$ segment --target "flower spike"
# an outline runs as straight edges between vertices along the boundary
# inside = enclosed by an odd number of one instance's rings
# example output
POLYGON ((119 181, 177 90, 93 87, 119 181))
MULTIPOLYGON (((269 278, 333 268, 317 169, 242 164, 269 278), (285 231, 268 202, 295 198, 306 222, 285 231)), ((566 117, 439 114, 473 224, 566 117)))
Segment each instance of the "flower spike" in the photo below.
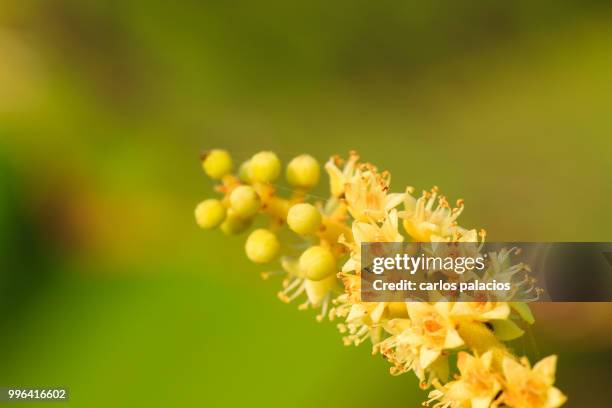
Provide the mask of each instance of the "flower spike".
MULTIPOLYGON (((215 149, 202 154, 202 166, 208 176, 219 183, 215 189, 222 197, 202 201, 195 209, 196 224, 205 229, 218 228, 227 234, 239 234, 248 230, 255 219, 267 219, 267 225, 251 232, 246 240, 245 251, 248 258, 256 264, 268 264, 279 260, 280 266, 261 273, 263 280, 279 274, 283 277, 279 300, 288 303, 301 298, 299 309, 318 309, 316 320, 343 319, 337 325, 346 345, 360 345, 370 340, 373 354, 379 354, 391 363, 390 374, 398 375, 411 371, 418 377, 422 389, 433 387, 423 405, 438 408, 484 408, 489 407, 556 408, 564 404, 567 398, 554 385, 557 357, 548 356, 532 367, 526 359, 515 356, 504 343, 525 333, 517 323, 534 324, 534 319, 527 304, 518 302, 499 302, 475 298, 469 302, 428 301, 416 302, 361 302, 361 244, 376 242, 467 242, 480 251, 486 236, 485 229, 466 229, 457 222, 465 207, 464 199, 457 200, 454 208, 436 186, 416 197, 412 186, 399 193, 391 192, 391 174, 362 161, 353 150, 346 161, 334 155, 323 165, 329 177, 330 197, 326 200, 313 200, 308 191, 318 183, 320 176, 319 163, 310 155, 299 155, 290 161, 284 173, 292 191, 287 197, 279 195, 275 184, 282 170, 279 157, 271 151, 259 152, 243 163, 234 175, 232 158, 226 150, 215 149)), ((524 276, 517 288, 528 291, 534 289, 527 265, 508 262, 517 250, 513 248, 491 254, 492 264, 489 276, 503 277, 524 276)))

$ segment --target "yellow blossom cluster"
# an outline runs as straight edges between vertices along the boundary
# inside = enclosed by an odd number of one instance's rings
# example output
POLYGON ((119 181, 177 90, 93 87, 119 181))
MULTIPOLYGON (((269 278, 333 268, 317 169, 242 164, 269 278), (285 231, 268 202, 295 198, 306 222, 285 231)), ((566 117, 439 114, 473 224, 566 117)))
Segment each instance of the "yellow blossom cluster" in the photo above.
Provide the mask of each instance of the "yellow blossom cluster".
POLYGON ((285 177, 292 190, 287 198, 278 193, 278 182, 282 169, 280 159, 272 152, 259 152, 243 163, 235 171, 231 156, 225 150, 213 150, 202 154, 202 165, 208 176, 220 182, 216 187, 222 198, 204 200, 195 209, 196 222, 203 228, 220 228, 225 234, 236 234, 248 231, 254 219, 263 215, 267 221, 267 227, 254 229, 246 239, 245 250, 248 259, 259 264, 279 264, 278 269, 262 273, 264 279, 276 273, 284 276, 278 298, 287 303, 299 298, 304 299, 298 307, 318 309, 317 319, 342 319, 339 327, 346 345, 358 345, 369 339, 373 346, 373 353, 379 353, 392 364, 391 373, 395 375, 410 371, 416 374, 423 388, 430 388, 429 400, 423 403, 437 408, 492 407, 552 408, 561 406, 567 398, 554 386, 556 356, 549 356, 531 367, 527 359, 516 357, 505 343, 523 335, 522 325, 533 323, 533 317, 526 303, 493 301, 467 302, 434 301, 428 302, 360 302, 361 243, 378 242, 483 242, 485 231, 459 227, 457 220, 465 206, 461 199, 452 207, 436 187, 415 197, 413 188, 409 187, 402 193, 390 193, 390 174, 360 160, 358 154, 352 151, 346 161, 335 155, 324 166, 330 178, 330 198, 310 201, 309 190, 320 182, 320 166, 313 157, 306 155, 295 156, 286 166, 285 177))

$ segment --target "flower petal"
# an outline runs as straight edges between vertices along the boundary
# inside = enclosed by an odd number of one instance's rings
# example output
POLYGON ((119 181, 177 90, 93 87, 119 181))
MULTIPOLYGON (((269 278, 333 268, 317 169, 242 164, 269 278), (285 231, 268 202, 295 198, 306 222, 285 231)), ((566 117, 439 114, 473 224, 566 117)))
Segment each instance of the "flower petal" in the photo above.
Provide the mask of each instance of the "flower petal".
POLYGON ((564 404, 567 400, 567 398, 560 390, 555 387, 551 387, 548 391, 546 404, 546 408, 555 408, 559 407, 564 404))
POLYGON ((543 376, 546 381, 551 385, 554 381, 556 369, 557 355, 552 355, 543 359, 534 365, 533 371, 539 375, 543 376))
POLYGON ((502 366, 503 372, 506 379, 509 383, 519 383, 525 376, 529 374, 529 369, 525 367, 515 360, 509 357, 505 357, 503 361, 502 366))
POLYGON ((449 328, 447 331, 446 337, 445 339, 444 348, 449 349, 455 348, 460 346, 464 344, 464 342, 457 331, 453 328, 449 328))
POLYGON ((441 352, 440 350, 431 349, 427 347, 421 347, 419 355, 419 362, 422 368, 425 369, 432 363, 440 356, 441 352))

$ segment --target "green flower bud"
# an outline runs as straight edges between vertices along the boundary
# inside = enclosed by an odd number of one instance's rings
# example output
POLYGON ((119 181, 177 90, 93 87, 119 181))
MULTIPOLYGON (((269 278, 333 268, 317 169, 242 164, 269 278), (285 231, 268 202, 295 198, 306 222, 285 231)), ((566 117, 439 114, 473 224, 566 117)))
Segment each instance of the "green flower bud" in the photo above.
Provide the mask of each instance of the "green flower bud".
POLYGON ((251 186, 242 185, 235 188, 231 193, 229 198, 231 207, 237 215, 243 218, 249 218, 254 216, 259 210, 261 206, 261 202, 259 197, 256 192, 251 186))
POLYGON ((203 168, 207 175, 213 179, 219 179, 232 172, 233 165, 231 157, 227 151, 218 149, 214 149, 204 154, 202 164, 203 168))
POLYGON ((238 175, 241 181, 245 183, 249 183, 252 181, 249 174, 249 167, 250 161, 248 160, 241 164, 239 168, 238 175))
POLYGON ((296 157, 288 164, 286 171, 286 178, 291 185, 295 187, 308 188, 312 188, 318 183, 320 175, 320 166, 316 159, 309 155, 304 154, 296 157))
POLYGON ((287 222, 291 230, 301 235, 307 235, 314 234, 319 228, 321 224, 321 215, 317 209, 313 205, 306 203, 300 203, 290 207, 287 217, 287 222))
POLYGON ((249 160, 249 175, 252 180, 256 182, 272 182, 276 180, 280 174, 281 166, 279 159, 273 152, 265 151, 256 154, 249 160))
POLYGON ((220 228, 226 235, 232 235, 241 233, 247 230, 250 226, 252 222, 252 219, 248 218, 247 219, 239 217, 232 208, 227 210, 227 214, 226 218, 221 225, 220 228))
POLYGON ((203 228, 208 229, 217 227, 224 219, 226 215, 226 211, 224 206, 219 200, 213 199, 207 199, 198 204, 195 210, 195 217, 198 225, 203 228))
POLYGON ((249 236, 245 245, 245 250, 248 258, 255 263, 267 263, 273 260, 277 255, 280 248, 280 244, 275 234, 264 228, 253 231, 249 236))
POLYGON ((329 248, 321 246, 312 246, 302 253, 299 260, 299 266, 304 272, 307 279, 315 281, 321 280, 335 273, 337 269, 336 266, 336 261, 329 248))

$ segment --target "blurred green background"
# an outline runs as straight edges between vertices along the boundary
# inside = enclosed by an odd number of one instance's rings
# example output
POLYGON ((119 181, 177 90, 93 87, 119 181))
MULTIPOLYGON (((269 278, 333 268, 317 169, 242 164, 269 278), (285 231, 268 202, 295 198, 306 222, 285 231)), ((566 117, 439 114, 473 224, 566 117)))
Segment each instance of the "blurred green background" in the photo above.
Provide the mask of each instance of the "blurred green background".
MULTIPOLYGON (((301 312, 276 300, 277 282, 261 282, 258 268, 244 260, 243 239, 197 229, 192 217, 195 203, 214 194, 197 161, 201 149, 223 146, 239 161, 262 149, 276 150, 284 161, 307 151, 323 162, 331 154, 357 149, 365 159, 391 171, 397 191, 409 184, 421 189, 438 184, 451 199, 465 198, 464 225, 487 228, 491 240, 610 241, 612 185, 612 4, 598 1, 430 2, 388 2, 168 1, 2 0, 0 10, 0 386, 69 386, 73 407, 186 406, 418 406, 425 396, 413 375, 390 377, 386 362, 370 356, 369 347, 345 348, 333 323, 316 323, 311 313, 301 312)), ((568 406, 601 406, 612 401, 612 344, 610 340, 612 308, 604 304, 538 304, 536 326, 515 349, 535 360, 553 352, 560 355, 558 385, 570 396, 568 406)))

